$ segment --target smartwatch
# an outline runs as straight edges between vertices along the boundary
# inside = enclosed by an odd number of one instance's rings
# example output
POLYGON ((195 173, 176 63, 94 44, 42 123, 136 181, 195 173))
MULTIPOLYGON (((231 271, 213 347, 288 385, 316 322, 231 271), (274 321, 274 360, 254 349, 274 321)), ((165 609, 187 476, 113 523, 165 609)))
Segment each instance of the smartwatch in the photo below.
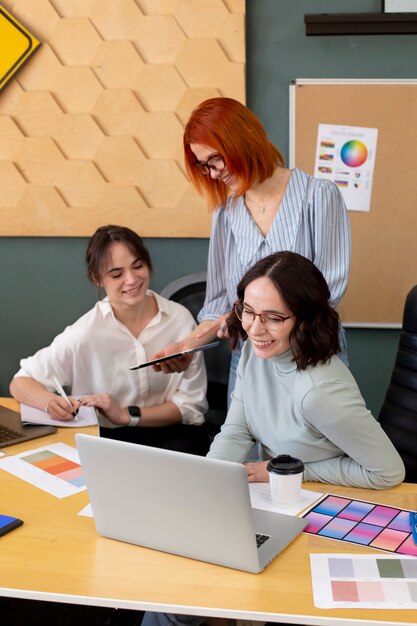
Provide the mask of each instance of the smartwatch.
POLYGON ((131 427, 137 427, 141 417, 141 412, 140 407, 136 406, 129 406, 128 409, 129 421, 130 419, 128 426, 131 427))

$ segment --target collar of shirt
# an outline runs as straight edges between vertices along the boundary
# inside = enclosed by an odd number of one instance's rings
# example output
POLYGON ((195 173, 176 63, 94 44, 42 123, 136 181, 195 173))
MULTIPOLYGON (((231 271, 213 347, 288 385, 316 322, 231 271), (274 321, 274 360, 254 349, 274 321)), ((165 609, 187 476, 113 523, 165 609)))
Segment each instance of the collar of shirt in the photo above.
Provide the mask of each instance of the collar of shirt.
MULTIPOLYGON (((156 300, 158 307, 158 312, 150 322, 147 326, 152 326, 158 323, 162 315, 163 316, 169 316, 169 305, 168 301, 163 298, 158 294, 148 288, 147 295, 154 296, 156 300)), ((104 318, 110 315, 115 319, 114 312, 112 307, 107 296, 99 302, 99 307, 102 314, 104 318)))

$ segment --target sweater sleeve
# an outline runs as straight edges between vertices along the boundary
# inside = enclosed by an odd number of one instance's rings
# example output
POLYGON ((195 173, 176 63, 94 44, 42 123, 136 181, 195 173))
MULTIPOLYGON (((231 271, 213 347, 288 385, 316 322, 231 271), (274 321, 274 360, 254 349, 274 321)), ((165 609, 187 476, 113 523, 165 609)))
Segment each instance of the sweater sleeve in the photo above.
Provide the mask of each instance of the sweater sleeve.
POLYGON ((222 427, 220 432, 215 438, 211 446, 207 457, 244 463, 255 442, 250 432, 246 421, 244 405, 241 392, 241 387, 242 383, 239 365, 237 375, 237 379, 235 389, 232 395, 232 401, 225 422, 222 427))
POLYGON ((381 427, 366 407, 363 399, 356 385, 327 382, 317 386, 307 393, 302 402, 302 412, 309 423, 343 451, 345 455, 307 463, 304 474, 304 480, 316 481, 378 489, 388 488, 396 485, 404 480, 405 472, 402 459, 381 427))

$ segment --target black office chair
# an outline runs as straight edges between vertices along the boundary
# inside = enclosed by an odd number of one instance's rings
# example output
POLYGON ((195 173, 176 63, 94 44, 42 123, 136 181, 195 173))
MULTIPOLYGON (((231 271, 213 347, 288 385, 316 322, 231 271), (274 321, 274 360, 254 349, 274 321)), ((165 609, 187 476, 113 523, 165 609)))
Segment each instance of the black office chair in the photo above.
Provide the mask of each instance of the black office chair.
MULTIPOLYGON (((227 412, 227 390, 231 352, 226 340, 222 340, 219 346, 204 352, 204 356, 207 373, 208 384, 207 389, 207 398, 209 409, 205 416, 207 433, 213 438, 224 422, 227 412)), ((197 316, 204 303, 206 288, 207 272, 200 272, 190 274, 173 281, 160 292, 162 296, 180 303, 188 309, 197 321, 197 316)))
POLYGON ((407 482, 417 482, 417 285, 411 289, 407 296, 404 308, 402 328, 400 336, 396 359, 391 379, 379 417, 379 421, 401 456, 405 465, 407 482))

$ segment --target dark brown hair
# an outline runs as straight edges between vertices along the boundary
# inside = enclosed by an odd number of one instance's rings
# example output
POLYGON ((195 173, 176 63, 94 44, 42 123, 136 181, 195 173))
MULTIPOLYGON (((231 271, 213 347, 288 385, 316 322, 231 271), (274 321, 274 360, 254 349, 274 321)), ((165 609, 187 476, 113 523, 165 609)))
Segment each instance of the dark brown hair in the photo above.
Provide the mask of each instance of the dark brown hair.
POLYGON ((92 236, 89 241, 86 253, 87 275, 90 281, 95 284, 99 283, 110 254, 110 247, 113 242, 120 242, 124 243, 132 254, 138 259, 142 260, 152 273, 152 265, 149 253, 145 246, 141 237, 132 230, 126 227, 115 225, 107 225, 98 228, 92 236))
POLYGON ((197 191, 206 195, 210 209, 225 204, 228 192, 226 185, 217 180, 203 174, 195 168, 194 163, 196 158, 189 144, 202 144, 211 147, 222 156, 229 172, 237 176, 241 182, 241 187, 236 195, 241 196, 256 182, 261 182, 270 177, 277 166, 284 166, 284 159, 280 151, 270 142, 259 118, 249 109, 237 100, 224 97, 217 97, 202 102, 192 113, 185 127, 183 138, 185 164, 188 175, 197 191))
MULTIPOLYGON (((295 318, 295 324, 291 331, 289 341, 298 370, 304 370, 310 365, 314 366, 321 362, 324 363, 340 351, 338 334, 339 316, 329 303, 330 294, 328 286, 320 270, 308 259, 296 253, 286 251, 272 254, 257 262, 243 277, 237 287, 238 300, 243 301, 246 287, 257 278, 266 277, 270 279, 285 302, 289 310, 295 318)), ((234 311, 227 318, 228 332, 232 346, 236 347, 240 339, 244 340, 248 337, 234 311)))

